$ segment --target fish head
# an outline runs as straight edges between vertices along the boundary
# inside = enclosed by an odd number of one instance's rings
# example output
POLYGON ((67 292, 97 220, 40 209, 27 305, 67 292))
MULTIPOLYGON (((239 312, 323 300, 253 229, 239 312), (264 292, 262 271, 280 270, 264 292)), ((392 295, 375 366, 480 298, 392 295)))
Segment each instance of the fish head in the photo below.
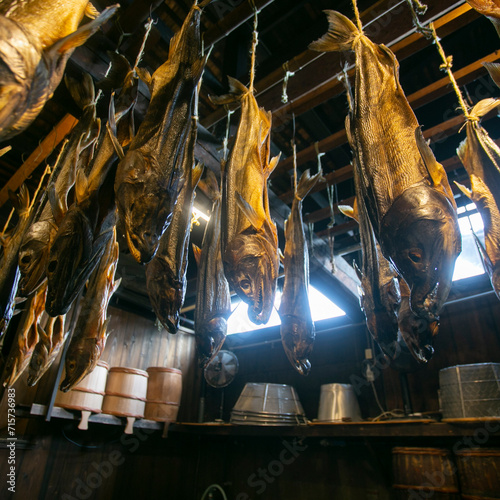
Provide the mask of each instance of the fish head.
POLYGON ((82 212, 70 209, 61 223, 50 249, 46 270, 48 285, 46 303, 46 310, 50 316, 55 316, 65 314, 84 285, 98 256, 92 257, 93 234, 88 220, 82 212))
POLYGON ((217 316, 204 323, 199 327, 197 326, 196 336, 198 352, 199 362, 201 368, 205 368, 218 353, 225 341, 227 330, 227 319, 221 316, 217 316))
POLYGON ((179 322, 180 310, 184 302, 186 287, 186 281, 185 277, 174 271, 175 266, 170 265, 168 261, 160 257, 155 257, 148 265, 146 271, 148 293, 154 310, 158 318, 164 327, 171 333, 177 333, 179 326, 179 322))
POLYGON ((153 158, 134 150, 129 150, 118 166, 115 183, 115 190, 118 212, 124 226, 125 236, 130 252, 139 263, 148 263, 156 253, 160 238, 170 223, 172 198, 170 190, 161 185, 159 172, 160 170, 153 158))
POLYGON ((85 376, 93 370, 99 358, 100 351, 95 339, 87 338, 79 342, 76 348, 72 349, 70 345, 65 361, 65 378, 59 387, 62 392, 67 392, 80 382, 85 376))
POLYGON ((276 289, 279 260, 276 248, 273 250, 267 240, 254 234, 239 234, 231 243, 224 255, 224 269, 226 277, 230 285, 241 300, 249 305, 248 312, 249 319, 256 324, 266 324, 270 317, 274 303, 276 289))
POLYGON ((443 194, 427 185, 420 185, 408 189, 396 199, 382 221, 381 234, 381 245, 385 256, 390 260, 409 286, 411 292, 410 299, 411 309, 420 317, 430 322, 438 320, 440 311, 449 294, 456 259, 461 251, 461 237, 456 212, 450 202, 443 194))
POLYGON ((281 325, 280 329, 281 333, 283 347, 287 357, 294 368, 302 375, 308 375, 311 365, 309 358, 312 351, 315 336, 314 323, 298 316, 290 315, 283 315, 281 318, 281 325))
POLYGON ((42 282, 45 277, 45 272, 49 251, 49 244, 54 232, 52 224, 48 221, 40 221, 31 226, 23 239, 19 252, 18 261, 20 273, 19 292, 21 296, 27 296, 34 292, 42 282))
POLYGON ((34 386, 40 379, 46 370, 44 369, 47 365, 49 358, 49 354, 46 346, 43 342, 38 342, 34 349, 33 353, 31 357, 29 365, 29 369, 27 381, 28 386, 34 386))

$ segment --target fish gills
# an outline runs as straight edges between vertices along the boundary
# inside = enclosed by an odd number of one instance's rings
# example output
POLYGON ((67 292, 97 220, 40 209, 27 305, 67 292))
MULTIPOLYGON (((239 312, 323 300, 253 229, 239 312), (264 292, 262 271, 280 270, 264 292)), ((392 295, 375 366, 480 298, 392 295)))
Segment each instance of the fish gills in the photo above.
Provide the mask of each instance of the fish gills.
POLYGON ((291 212, 285 224, 285 253, 284 264, 285 280, 281 297, 281 302, 278 312, 281 319, 281 341, 287 357, 294 368, 302 375, 308 375, 311 368, 310 356, 313 348, 315 334, 308 294, 309 284, 309 255, 302 217, 302 201, 319 180, 324 180, 321 171, 311 177, 310 171, 306 170, 301 176, 293 199, 291 212))
POLYGON ((461 250, 461 240, 454 199, 444 169, 435 159, 420 130, 415 116, 399 83, 397 59, 386 46, 374 44, 346 17, 336 11, 326 11, 330 25, 328 33, 321 39, 311 44, 310 49, 321 51, 354 51, 356 58, 355 105, 346 126, 352 142, 357 145, 357 155, 361 174, 359 189, 374 231, 383 253, 409 285, 411 292, 411 308, 421 317, 432 321, 436 320, 450 290, 455 261, 461 250))
POLYGON ((221 195, 215 175, 208 169, 205 181, 206 189, 213 204, 210 219, 206 226, 201 249, 193 245, 194 252, 198 268, 197 275, 196 300, 194 318, 195 339, 197 347, 199 364, 204 369, 218 353, 225 341, 227 330, 227 321, 231 313, 231 305, 229 285, 225 276, 221 252, 221 195))

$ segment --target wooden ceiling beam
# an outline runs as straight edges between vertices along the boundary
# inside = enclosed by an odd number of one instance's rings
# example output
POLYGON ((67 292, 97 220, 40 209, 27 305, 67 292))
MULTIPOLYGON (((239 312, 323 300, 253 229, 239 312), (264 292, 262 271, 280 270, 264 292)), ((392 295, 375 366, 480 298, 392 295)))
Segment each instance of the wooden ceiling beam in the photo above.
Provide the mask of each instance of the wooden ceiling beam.
POLYGON ((16 191, 42 162, 52 153, 63 139, 72 129, 78 121, 77 119, 70 114, 66 114, 63 118, 44 139, 23 164, 15 173, 0 191, 0 208, 8 199, 8 190, 16 191))
MULTIPOLYGON (((342 66, 339 53, 319 53, 307 50, 288 61, 288 69, 296 74, 289 80, 288 87, 289 103, 281 104, 282 83, 285 75, 282 66, 255 83, 256 93, 260 106, 273 112, 273 126, 290 120, 293 113, 297 116, 343 91, 343 87, 338 83, 337 76, 342 66)), ((392 47, 399 59, 406 58, 431 43, 413 29, 409 9, 404 5, 394 6, 394 0, 384 0, 360 15, 368 36, 377 43, 383 43, 392 47)), ((424 20, 435 20, 435 25, 441 37, 445 37, 479 16, 464 0, 435 0, 429 8, 424 20)), ((202 121, 203 125, 208 128, 226 117, 224 109, 220 108, 202 121)))

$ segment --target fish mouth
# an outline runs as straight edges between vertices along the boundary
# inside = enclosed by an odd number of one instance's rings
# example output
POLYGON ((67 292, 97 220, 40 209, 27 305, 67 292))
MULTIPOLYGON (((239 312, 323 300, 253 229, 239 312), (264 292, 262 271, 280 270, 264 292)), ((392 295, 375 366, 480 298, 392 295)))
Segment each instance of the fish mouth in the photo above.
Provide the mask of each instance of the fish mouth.
POLYGON ((144 261, 142 259, 142 254, 136 246, 128 230, 127 230, 125 235, 128 247, 133 257, 137 262, 141 263, 145 263, 149 262, 152 258, 152 254, 151 256, 148 260, 144 261))

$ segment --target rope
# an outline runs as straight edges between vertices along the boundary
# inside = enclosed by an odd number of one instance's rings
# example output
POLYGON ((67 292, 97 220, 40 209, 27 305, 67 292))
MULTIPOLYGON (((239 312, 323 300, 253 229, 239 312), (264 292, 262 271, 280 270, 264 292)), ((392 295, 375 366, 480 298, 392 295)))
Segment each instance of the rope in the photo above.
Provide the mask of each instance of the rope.
POLYGON ((363 30, 363 29, 360 17, 360 15, 357 4, 357 0, 352 0, 355 17, 358 29, 361 34, 363 30))
POLYGON ((441 44, 435 28, 434 23, 430 23, 429 27, 430 27, 434 41, 443 62, 440 67, 441 70, 446 71, 454 89, 458 99, 461 108, 464 115, 467 120, 472 121, 478 121, 478 118, 470 115, 469 108, 465 102, 462 95, 455 78, 451 69, 452 65, 453 57, 449 56, 447 57, 441 44))
POLYGON ((283 68, 285 72, 285 75, 283 79, 283 85, 282 89, 281 102, 283 103, 287 103, 288 101, 287 89, 288 81, 290 77, 295 75, 295 73, 290 71, 289 70, 289 65, 288 61, 283 64, 283 68))
POLYGON ((250 77, 249 92, 253 93, 254 89, 255 69, 256 48, 258 44, 258 34, 257 30, 258 22, 258 11, 255 4, 254 0, 250 0, 250 2, 254 11, 254 18, 253 31, 251 53, 251 62, 250 77))
POLYGON ((297 193, 297 165, 296 150, 295 135, 296 131, 295 114, 292 114, 292 118, 293 130, 292 138, 293 160, 293 175, 294 195, 298 194, 297 193))

